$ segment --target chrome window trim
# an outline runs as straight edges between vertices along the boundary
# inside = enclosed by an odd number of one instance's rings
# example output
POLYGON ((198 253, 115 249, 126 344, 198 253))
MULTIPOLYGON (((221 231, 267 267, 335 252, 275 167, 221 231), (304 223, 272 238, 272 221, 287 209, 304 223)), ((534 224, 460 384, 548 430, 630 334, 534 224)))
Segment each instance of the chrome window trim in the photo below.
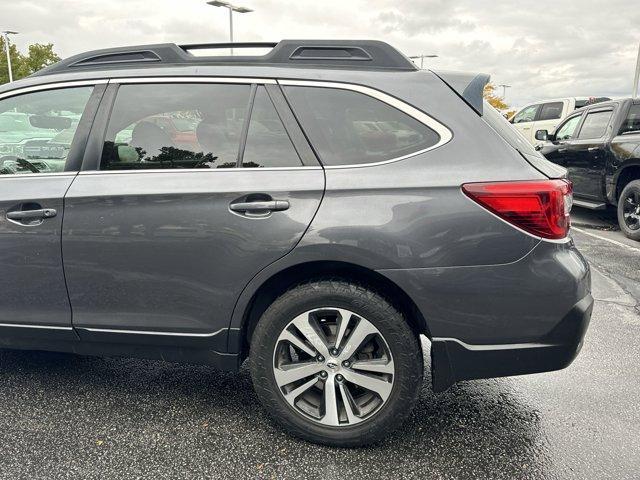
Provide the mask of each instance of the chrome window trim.
POLYGON ((23 328, 38 329, 61 330, 68 331, 72 331, 73 329, 72 327, 60 326, 50 326, 40 325, 18 324, 14 324, 0 323, 0 327, 8 327, 23 328))
POLYGON ((209 83, 240 84, 277 84, 276 79, 260 78, 238 77, 228 77, 192 76, 178 77, 174 76, 170 77, 122 77, 109 79, 109 83, 126 84, 157 83, 209 83))
POLYGON ((87 86, 94 86, 100 84, 106 84, 110 81, 106 79, 99 79, 97 80, 69 81, 41 84, 28 87, 17 88, 17 89, 4 92, 0 94, 0 100, 10 97, 44 90, 51 90, 63 88, 87 86))
POLYGON ((202 338, 209 338, 221 333, 225 328, 220 329, 217 331, 209 333, 189 333, 173 332, 153 331, 118 329, 110 329, 87 327, 76 327, 77 330, 83 330, 95 333, 104 333, 129 334, 163 336, 185 337, 202 338))
POLYGON ((45 172, 31 173, 9 174, 0 174, 0 179, 4 179, 11 178, 15 179, 18 178, 26 178, 49 177, 55 176, 64 177, 71 177, 75 176, 80 172, 76 171, 65 171, 61 172, 45 172))
POLYGON ((301 166, 299 167, 262 167, 242 168, 244 167, 230 168, 198 169, 197 168, 189 169, 169 169, 142 169, 108 170, 91 170, 81 171, 78 175, 94 175, 117 174, 132 174, 155 173, 163 173, 167 174, 182 173, 198 173, 231 172, 240 172, 245 171, 249 172, 266 171, 279 171, 304 170, 322 170, 322 166, 301 166))
POLYGON ((402 156, 378 162, 374 162, 359 164, 335 165, 324 165, 325 169, 361 168, 392 163, 422 154, 444 145, 450 141, 453 137, 452 131, 443 124, 419 109, 388 94, 374 88, 357 84, 337 82, 332 82, 301 80, 278 80, 278 83, 283 86, 306 86, 349 90, 364 94, 383 102, 394 108, 403 112, 433 130, 439 135, 440 139, 437 143, 427 148, 402 156))

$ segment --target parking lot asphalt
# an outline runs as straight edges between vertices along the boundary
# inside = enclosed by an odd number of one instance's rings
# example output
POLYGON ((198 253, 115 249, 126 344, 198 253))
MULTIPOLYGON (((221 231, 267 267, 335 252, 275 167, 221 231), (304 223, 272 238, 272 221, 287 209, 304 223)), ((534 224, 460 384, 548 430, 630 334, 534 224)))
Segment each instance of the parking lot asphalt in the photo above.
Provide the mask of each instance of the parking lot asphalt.
POLYGON ((640 244, 626 241, 619 232, 594 225, 600 214, 578 212, 572 237, 592 266, 595 307, 584 347, 576 361, 564 371, 527 376, 459 383, 443 394, 433 394, 425 371, 425 383, 418 405, 406 425, 379 445, 358 449, 338 449, 318 446, 291 438, 271 423, 256 400, 246 368, 239 374, 221 373, 206 367, 116 358, 97 358, 41 352, 0 351, 0 479, 105 478, 303 478, 307 479, 376 478, 528 478, 637 478, 640 465, 640 270, 640 244))

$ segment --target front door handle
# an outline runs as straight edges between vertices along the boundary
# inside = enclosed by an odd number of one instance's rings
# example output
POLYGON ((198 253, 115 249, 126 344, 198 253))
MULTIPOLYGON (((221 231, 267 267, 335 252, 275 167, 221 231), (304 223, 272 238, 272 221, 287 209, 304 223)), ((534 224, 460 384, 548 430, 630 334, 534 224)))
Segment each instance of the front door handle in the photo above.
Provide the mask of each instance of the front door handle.
POLYGON ((599 147, 589 147, 586 149, 590 152, 591 152, 595 151, 599 149, 599 147))
POLYGON ((230 204, 230 209, 235 212, 264 213, 287 210, 291 204, 286 200, 271 200, 267 201, 259 201, 239 202, 230 204))
POLYGON ((11 211, 6 213, 6 218, 10 220, 19 221, 27 221, 38 220, 55 217, 57 214, 57 210, 50 208, 42 208, 44 209, 27 210, 23 210, 11 211))

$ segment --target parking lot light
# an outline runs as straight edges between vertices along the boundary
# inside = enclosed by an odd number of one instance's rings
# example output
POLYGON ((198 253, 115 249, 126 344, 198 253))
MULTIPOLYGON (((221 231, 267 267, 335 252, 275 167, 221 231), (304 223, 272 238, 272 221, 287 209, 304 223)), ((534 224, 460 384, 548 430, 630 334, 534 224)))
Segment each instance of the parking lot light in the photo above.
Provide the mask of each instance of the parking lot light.
POLYGON ((408 57, 411 59, 419 59, 421 60, 420 65, 420 69, 423 69, 424 65, 424 58, 436 58, 439 56, 435 54, 431 54, 425 55, 426 54, 422 54, 420 55, 416 55, 408 57))
MULTIPOLYGON (((212 6, 219 7, 227 8, 229 11, 229 25, 230 39, 230 43, 233 43, 233 12, 242 13, 248 13, 254 11, 251 9, 246 7, 238 6, 233 5, 228 2, 220 0, 212 0, 207 2, 207 4, 212 6)), ((230 49, 232 56, 233 54, 233 46, 230 49)))
POLYGON ((10 56, 9 35, 15 35, 19 33, 15 31, 6 30, 1 32, 4 40, 5 49, 6 53, 8 70, 9 82, 10 83, 13 81, 11 61, 10 56))

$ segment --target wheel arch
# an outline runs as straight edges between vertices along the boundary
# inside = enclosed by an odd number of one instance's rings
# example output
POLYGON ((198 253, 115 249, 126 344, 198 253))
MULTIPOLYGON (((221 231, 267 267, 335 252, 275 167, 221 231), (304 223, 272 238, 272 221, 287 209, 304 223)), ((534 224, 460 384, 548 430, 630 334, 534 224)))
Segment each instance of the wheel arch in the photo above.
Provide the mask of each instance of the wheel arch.
POLYGON ((619 171, 616 177, 615 183, 616 187, 615 192, 615 200, 617 205, 617 203, 623 190, 628 183, 634 180, 640 179, 640 158, 627 161, 623 167, 619 171))
POLYGON ((348 262, 342 261, 310 261, 289 266, 273 273, 252 290, 250 295, 245 291, 242 295, 249 300, 238 302, 232 321, 229 338, 228 352, 241 353, 243 359, 248 355, 251 336, 262 314, 274 300, 287 290, 297 284, 318 278, 334 278, 356 282, 373 289, 400 310, 408 322, 412 330, 417 334, 423 334, 432 338, 425 318, 415 303, 407 293, 391 280, 372 269, 348 262))

